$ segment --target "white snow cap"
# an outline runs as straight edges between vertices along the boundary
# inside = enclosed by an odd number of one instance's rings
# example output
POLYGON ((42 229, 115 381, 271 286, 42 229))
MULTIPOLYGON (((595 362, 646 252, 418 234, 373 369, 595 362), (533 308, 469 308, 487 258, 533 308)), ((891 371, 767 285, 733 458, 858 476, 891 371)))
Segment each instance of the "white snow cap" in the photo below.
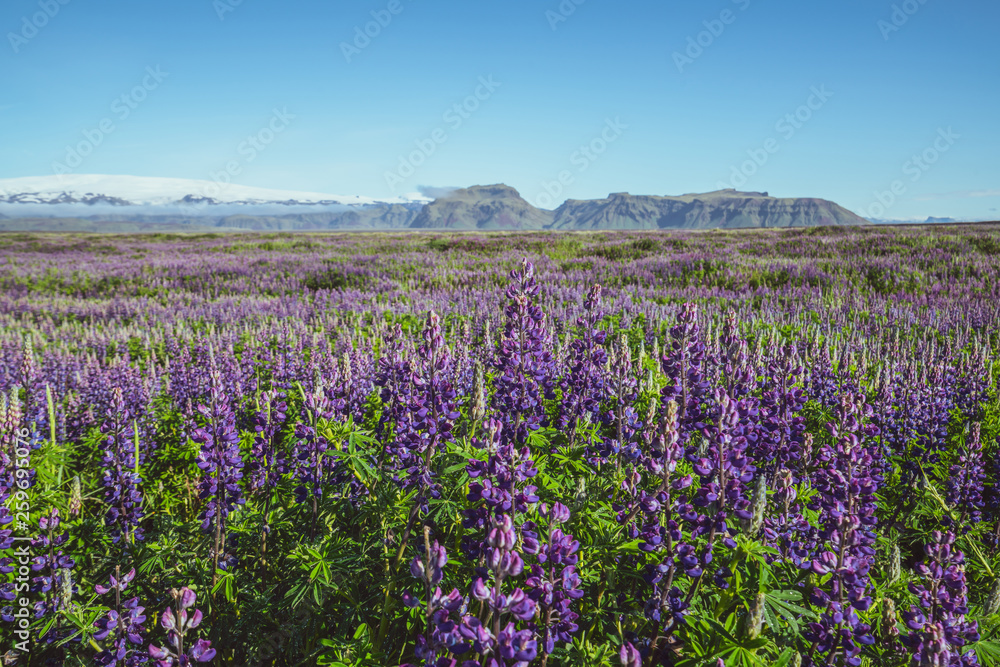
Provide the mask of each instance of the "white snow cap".
POLYGON ((77 196, 103 196, 117 198, 135 205, 165 205, 175 203, 188 196, 212 199, 222 203, 244 202, 261 203, 294 201, 304 204, 328 203, 334 202, 346 205, 367 205, 385 203, 403 203, 427 201, 420 193, 379 199, 355 195, 342 195, 270 189, 189 179, 104 175, 84 175, 68 174, 4 179, 0 179, 0 197, 9 197, 14 195, 37 194, 38 198, 19 198, 23 203, 45 202, 63 193, 77 196))

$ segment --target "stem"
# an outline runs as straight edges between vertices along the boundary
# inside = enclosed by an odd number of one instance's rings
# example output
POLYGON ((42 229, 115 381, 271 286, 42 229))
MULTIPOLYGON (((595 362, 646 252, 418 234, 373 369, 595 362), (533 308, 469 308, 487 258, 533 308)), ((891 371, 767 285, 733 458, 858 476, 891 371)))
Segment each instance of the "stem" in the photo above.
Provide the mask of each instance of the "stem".
POLYGON ((410 511, 406 527, 402 536, 400 546, 391 568, 391 575, 388 581, 382 608, 380 624, 378 636, 373 646, 377 651, 381 649, 388 629, 389 620, 388 615, 388 609, 395 586, 395 576, 404 554, 406 546, 412 530, 413 524, 419 512, 419 504, 415 502, 410 511))
POLYGON ((215 523, 214 545, 212 555, 212 575, 213 599, 215 594, 214 590, 218 577, 218 561, 221 549, 221 507, 218 507, 215 523))
POLYGON ((133 420, 134 434, 134 454, 135 458, 134 463, 134 471, 137 476, 139 473, 140 446, 137 420, 133 420))
MULTIPOLYGON (((178 622, 177 632, 178 636, 177 655, 182 657, 184 654, 183 645, 185 632, 186 630, 180 622, 182 609, 181 606, 181 595, 178 594, 175 601, 175 610, 176 608, 175 617, 178 622)), ((213 612, 215 607, 213 606, 213 612)))
POLYGON ((124 629, 122 619, 120 603, 120 566, 116 565, 115 570, 115 577, 117 583, 115 587, 115 608, 118 616, 117 633, 116 633, 119 640, 121 640, 124 633, 124 629))
POLYGON ((432 556, 430 542, 430 526, 424 526, 423 533, 426 558, 425 562, 424 573, 427 604, 426 609, 425 642, 425 646, 428 651, 431 647, 432 625, 432 579, 431 562, 432 556))

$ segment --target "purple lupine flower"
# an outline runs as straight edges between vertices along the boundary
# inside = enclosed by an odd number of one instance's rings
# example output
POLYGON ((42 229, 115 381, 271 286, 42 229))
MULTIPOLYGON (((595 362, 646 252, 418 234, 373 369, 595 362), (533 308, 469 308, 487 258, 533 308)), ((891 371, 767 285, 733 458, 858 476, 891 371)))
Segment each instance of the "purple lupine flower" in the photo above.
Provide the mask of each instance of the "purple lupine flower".
POLYGON ((254 414, 253 423, 255 435, 250 458, 246 466, 249 493, 268 493, 274 489, 282 476, 288 472, 288 464, 278 442, 281 430, 286 421, 288 408, 283 394, 273 391, 260 394, 260 409, 254 414))
POLYGON ((211 647, 211 642, 200 638, 192 644, 188 635, 201 624, 203 613, 197 609, 189 614, 188 610, 196 603, 196 594, 190 589, 186 587, 179 590, 175 589, 171 591, 175 606, 166 608, 160 618, 160 625, 167 633, 167 646, 148 645, 149 656, 155 660, 158 667, 186 667, 196 662, 202 663, 211 661, 216 656, 216 650, 211 647))
MULTIPOLYGON (((499 656, 509 660, 514 653, 536 651, 532 632, 528 630, 516 630, 515 620, 528 621, 535 617, 536 603, 521 588, 515 588, 509 593, 505 593, 504 581, 521 575, 524 569, 524 561, 516 550, 517 536, 510 514, 503 514, 493 521, 487 538, 486 561, 488 576, 477 576, 472 585, 471 596, 477 600, 486 604, 492 612, 493 626, 490 636, 493 645, 480 653, 491 652, 493 658, 499 656), (505 626, 500 626, 505 616, 514 618, 505 626)), ((534 659, 534 654, 528 660, 534 659)))
POLYGON ((354 348, 349 338, 347 342, 348 347, 341 357, 338 366, 338 380, 328 388, 328 395, 335 410, 343 421, 352 420, 359 423, 364 420, 368 399, 375 385, 374 381, 378 374, 374 354, 364 354, 363 350, 354 348))
POLYGON ((526 553, 535 555, 537 563, 531 565, 531 573, 525 583, 540 612, 540 621, 534 624, 535 633, 540 637, 543 656, 553 653, 556 642, 569 643, 579 626, 574 622, 579 616, 571 609, 572 601, 583 596, 580 578, 576 571, 580 543, 557 526, 568 522, 571 513, 566 506, 556 502, 551 508, 543 504, 538 513, 550 523, 547 541, 541 543, 534 531, 530 530, 527 523, 522 530, 523 549, 526 553))
POLYGON ((616 345, 612 345, 609 359, 608 392, 613 399, 614 408, 605 412, 602 420, 603 424, 614 429, 614 437, 605 439, 601 444, 600 454, 602 458, 616 455, 621 457, 616 463, 616 467, 620 467, 622 461, 634 464, 641 464, 642 452, 639 443, 633 441, 634 436, 644 427, 633 405, 638 397, 638 382, 627 335, 622 333, 616 345))
POLYGON ((255 435, 250 458, 247 464, 249 493, 264 494, 264 505, 261 513, 262 521, 262 552, 266 551, 266 540, 270 530, 269 524, 271 496, 281 478, 288 473, 290 467, 286 457, 279 444, 281 429, 286 420, 288 408, 283 395, 275 391, 262 392, 260 398, 261 406, 254 416, 253 422, 255 435))
POLYGON ((709 385, 705 377, 704 366, 707 349, 701 339, 699 326, 697 321, 698 309, 694 303, 684 303, 677 318, 677 324, 670 329, 670 349, 663 356, 661 362, 663 372, 672 383, 661 389, 661 401, 664 408, 671 400, 678 404, 681 443, 686 445, 693 432, 701 427, 705 419, 702 403, 709 390, 709 385))
POLYGON ((148 662, 148 651, 131 648, 129 646, 142 646, 145 629, 142 625, 146 619, 144 607, 140 606, 138 596, 122 602, 121 595, 135 576, 134 568, 121 577, 120 570, 116 567, 116 574, 110 577, 110 586, 96 585, 95 590, 100 596, 115 591, 115 606, 94 624, 98 631, 94 636, 94 640, 103 641, 111 637, 111 645, 94 657, 95 664, 112 667, 120 664, 126 667, 134 667, 148 662))
POLYGON ((453 614, 463 614, 467 603, 456 588, 446 595, 439 586, 443 578, 443 570, 448 560, 447 551, 436 541, 431 545, 429 527, 424 528, 424 557, 415 557, 410 566, 410 574, 424 583, 423 600, 404 592, 403 601, 408 608, 424 607, 425 619, 425 632, 418 639, 415 655, 427 667, 437 666, 440 657, 450 652, 457 654, 466 653, 470 647, 458 630, 458 623, 451 619, 453 614))
POLYGON ((144 538, 140 523, 143 517, 142 496, 137 488, 142 480, 137 471, 136 451, 138 447, 133 438, 131 416, 125 404, 121 388, 117 387, 112 390, 111 405, 101 429, 104 439, 102 463, 104 467, 103 484, 105 488, 105 502, 108 507, 104 521, 111 531, 112 539, 115 544, 124 537, 127 543, 144 538))
POLYGON ((315 537, 320 499, 327 496, 346 499, 355 505, 359 504, 369 492, 367 487, 358 480, 336 455, 339 443, 331 441, 331 423, 341 415, 341 410, 337 406, 341 399, 331 398, 334 392, 323 391, 317 387, 313 392, 305 395, 302 409, 305 419, 296 424, 294 432, 297 440, 294 446, 295 458, 293 476, 299 484, 296 489, 296 501, 300 503, 311 502, 313 522, 310 531, 310 538, 315 537))
POLYGON ((673 497, 672 492, 680 493, 692 484, 690 475, 675 477, 676 466, 683 457, 684 448, 680 442, 678 407, 676 402, 670 400, 645 462, 659 486, 652 493, 642 490, 627 514, 624 508, 616 507, 619 512, 618 520, 628 528, 630 536, 639 537, 639 549, 647 553, 662 554, 660 562, 649 567, 644 578, 653 590, 644 605, 644 615, 656 624, 658 636, 668 637, 684 624, 685 613, 689 606, 675 582, 677 572, 693 578, 701 577, 702 571, 692 546, 684 542, 679 519, 695 514, 692 506, 673 497), (641 529, 637 530, 631 527, 631 521, 641 513, 642 519, 641 529))
POLYGON ((623 667, 642 667, 643 661, 643 657, 637 648, 631 643, 627 641, 622 644, 619 654, 622 666, 623 667))
POLYGON ((558 423, 560 429, 569 433, 570 443, 572 447, 578 420, 587 415, 596 423, 604 396, 604 384, 603 369, 609 359, 604 349, 607 332, 596 328, 603 314, 600 309, 601 303, 601 285, 593 285, 584 303, 584 315, 578 319, 577 324, 581 331, 580 336, 570 344, 570 372, 562 381, 563 397, 558 423))
POLYGON ((305 419, 295 425, 294 435, 297 439, 294 446, 295 458, 293 477, 298 483, 295 491, 297 503, 312 502, 312 520, 310 530, 310 539, 314 538, 319 514, 319 501, 323 496, 328 480, 331 466, 333 462, 328 459, 327 453, 331 447, 327 439, 318 428, 320 420, 332 419, 334 410, 328 397, 318 389, 304 397, 302 409, 305 419))
POLYGON ((782 347, 777 359, 768 365, 764 380, 761 384, 764 389, 760 401, 760 426, 755 431, 755 441, 748 449, 748 453, 762 472, 772 479, 775 471, 783 467, 791 467, 800 457, 806 420, 799 415, 808 400, 802 389, 796 386, 804 375, 804 367, 800 362, 796 345, 792 343, 782 347))
POLYGON ((211 556, 213 574, 220 565, 220 557, 224 552, 226 536, 225 526, 227 517, 239 505, 245 503, 239 483, 242 476, 243 463, 239 449, 239 437, 235 424, 235 416, 224 388, 223 379, 217 366, 213 362, 209 372, 211 383, 209 406, 199 404, 197 411, 203 416, 204 426, 195 430, 190 438, 201 446, 197 460, 202 476, 199 486, 201 499, 207 502, 200 516, 202 531, 214 531, 214 542, 211 556))
POLYGON ((412 380, 413 389, 409 409, 412 420, 411 427, 399 442, 404 454, 400 457, 406 468, 407 477, 404 481, 404 487, 414 487, 419 490, 417 501, 423 511, 427 510, 426 504, 429 499, 440 497, 440 491, 432 470, 432 464, 435 453, 454 439, 452 431, 455 421, 461 416, 458 411, 455 391, 450 380, 452 361, 442 334, 439 315, 432 311, 428 313, 423 334, 423 343, 418 350, 421 368, 419 374, 415 373, 412 380))
POLYGON ((919 605, 902 614, 902 619, 911 632, 899 638, 912 654, 912 665, 946 665, 950 667, 964 667, 978 664, 974 651, 962 652, 965 645, 979 640, 978 624, 974 621, 967 621, 968 604, 963 552, 953 548, 955 538, 953 534, 933 531, 931 543, 924 546, 928 559, 914 568, 922 580, 909 583, 909 590, 918 597, 919 605))
POLYGON ((813 400, 826 407, 834 407, 840 386, 831 355, 829 345, 814 341, 814 346, 808 367, 808 378, 806 384, 806 394, 813 400))
MULTIPOLYGON (((980 423, 972 424, 970 432, 959 452, 958 460, 951 468, 947 483, 946 500, 951 507, 960 514, 956 524, 962 532, 967 532, 982 519, 982 510, 985 505, 983 500, 984 492, 984 483, 987 479, 982 458, 981 429, 980 423)), ((954 520, 947 512, 941 520, 948 527, 954 520)))
MULTIPOLYGON (((694 524, 691 534, 693 538, 707 533, 708 541, 701 557, 700 565, 707 568, 712 560, 716 537, 721 539, 722 544, 730 549, 735 548, 736 520, 751 520, 752 509, 747 486, 753 481, 756 470, 746 455, 747 441, 742 434, 739 402, 731 399, 724 389, 717 389, 716 396, 720 414, 718 425, 704 428, 704 436, 707 440, 701 451, 689 456, 693 461, 693 470, 702 479, 692 503, 695 507, 704 509, 705 514, 693 512, 684 518, 694 524)), ((720 567, 715 574, 715 583, 723 588, 729 587, 725 580, 731 573, 720 567)))
POLYGON ((515 447, 521 447, 526 443, 529 433, 541 427, 545 420, 543 399, 552 397, 554 366, 548 347, 549 336, 541 309, 532 302, 540 290, 534 276, 534 266, 524 258, 520 270, 511 271, 511 283, 506 290, 507 304, 505 310, 506 322, 496 361, 498 374, 494 381, 495 389, 491 404, 503 426, 503 439, 515 447))
POLYGON ((387 352, 378 360, 379 370, 374 383, 380 387, 380 397, 383 408, 376 431, 379 442, 384 443, 384 449, 380 453, 380 465, 387 456, 395 456, 398 448, 397 443, 406 439, 412 426, 412 416, 410 412, 413 378, 412 364, 404 347, 403 334, 400 325, 395 324, 386 337, 387 352))
MULTIPOLYGON (((467 499, 474 503, 482 500, 483 504, 462 511, 466 529, 485 529, 497 522, 513 521, 513 515, 526 513, 530 505, 538 502, 536 486, 524 484, 538 474, 527 443, 529 434, 542 426, 545 416, 543 398, 551 393, 553 366, 551 355, 546 349, 548 337, 541 310, 531 302, 539 290, 531 263, 524 259, 520 271, 511 272, 512 283, 507 290, 506 325, 495 362, 500 375, 495 380, 496 389, 491 402, 496 415, 489 418, 483 426, 484 438, 475 442, 486 447, 489 455, 486 461, 471 459, 466 471, 475 481, 470 484, 467 499)), ((490 549, 480 540, 468 535, 463 542, 463 551, 472 558, 477 558, 490 549)), ((497 625, 494 635, 500 631, 497 625)))
POLYGON ((31 591, 42 594, 43 598, 34 603, 35 617, 40 618, 64 609, 68 608, 72 595, 79 590, 72 580, 71 572, 75 565, 75 559, 57 548, 68 540, 67 532, 57 532, 61 522, 58 510, 53 508, 39 519, 40 534, 31 540, 32 550, 44 553, 34 557, 31 569, 40 574, 32 579, 31 591))
POLYGON ((870 570, 874 560, 876 492, 881 481, 869 441, 879 433, 877 427, 863 423, 872 413, 862 394, 858 396, 849 393, 842 396, 836 414, 836 421, 826 425, 834 442, 823 447, 818 456, 823 465, 814 475, 814 486, 819 492, 815 503, 820 512, 820 543, 824 544, 811 563, 812 571, 819 575, 833 574, 824 588, 817 586, 812 591, 811 604, 824 610, 818 622, 810 623, 802 636, 815 644, 816 649, 807 660, 809 664, 820 664, 839 655, 847 665, 860 665, 861 646, 874 643, 870 625, 861 622, 857 612, 867 611, 872 605, 869 587, 870 570))
MULTIPOLYGON (((508 513, 525 514, 530 506, 538 501, 537 487, 524 484, 537 475, 538 471, 527 446, 516 449, 503 436, 504 428, 500 422, 491 418, 484 426, 485 436, 483 440, 476 439, 477 444, 485 445, 490 454, 486 462, 471 459, 465 470, 474 481, 469 486, 468 501, 475 503, 482 500, 482 504, 463 510, 463 525, 468 529, 485 529, 491 524, 491 519, 508 513)), ((468 535, 463 545, 469 557, 477 558, 486 547, 485 543, 468 535)))
POLYGON ((722 336, 720 338, 720 364, 725 386, 730 396, 738 400, 747 396, 752 389, 752 384, 754 377, 754 371, 749 362, 748 353, 748 346, 746 340, 739 335, 736 313, 731 308, 727 313, 724 323, 722 336))
POLYGON ((513 622, 509 622, 497 635, 495 655, 503 660, 499 662, 494 656, 492 663, 500 667, 505 664, 515 667, 527 667, 538 656, 537 642, 530 630, 518 630, 513 622))

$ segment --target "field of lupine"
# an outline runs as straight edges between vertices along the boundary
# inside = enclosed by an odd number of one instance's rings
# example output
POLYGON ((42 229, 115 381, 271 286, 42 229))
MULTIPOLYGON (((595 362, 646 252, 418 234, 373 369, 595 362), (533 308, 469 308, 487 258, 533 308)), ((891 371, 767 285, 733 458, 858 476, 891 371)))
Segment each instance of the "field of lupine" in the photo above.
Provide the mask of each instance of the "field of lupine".
POLYGON ((465 235, 0 236, 0 651, 5 665, 88 665, 591 666, 1000 665, 1000 364, 1000 229, 994 226, 685 233, 465 235))

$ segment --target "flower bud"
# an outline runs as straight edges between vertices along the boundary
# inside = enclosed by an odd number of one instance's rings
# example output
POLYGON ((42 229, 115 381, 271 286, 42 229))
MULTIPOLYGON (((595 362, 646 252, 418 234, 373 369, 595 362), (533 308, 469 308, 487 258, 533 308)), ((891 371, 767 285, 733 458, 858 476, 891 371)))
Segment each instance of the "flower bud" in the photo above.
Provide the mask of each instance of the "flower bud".
POLYGON ((642 656, 635 646, 626 641, 622 646, 619 653, 620 660, 623 667, 642 667, 642 656))
POLYGON ((804 441, 802 447, 801 458, 802 468, 804 472, 810 465, 812 457, 814 436, 810 433, 806 433, 804 436, 804 441))
POLYGON ((470 415, 474 421, 480 421, 485 417, 486 403, 485 375, 482 363, 477 361, 474 368, 473 396, 470 415))
POLYGON ((885 648, 889 648, 895 645, 899 632, 897 626, 897 619, 894 601, 890 598, 884 598, 882 601, 882 612, 880 622, 880 636, 882 644, 885 648))
POLYGON ((648 427, 652 426, 656 422, 658 410, 658 400, 651 399, 647 408, 645 419, 646 425, 648 427))
POLYGON ((765 512, 767 504, 767 488, 765 475, 762 474, 757 477, 753 495, 752 514, 751 518, 742 521, 743 526, 749 536, 755 536, 760 530, 763 525, 765 512))
POLYGON ((71 570, 67 568, 60 568, 57 575, 59 596, 61 609, 68 609, 72 600, 74 584, 72 578, 71 570))
POLYGON ((482 578, 476 578, 473 583, 471 593, 474 598, 480 601, 484 601, 490 598, 490 591, 484 582, 482 578))
POLYGON ((410 571, 412 577, 419 579, 423 579, 425 570, 423 562, 416 556, 411 562, 410 567, 410 571))
POLYGON ((894 544, 891 549, 888 567, 888 580, 889 586, 899 581, 901 574, 901 555, 898 545, 894 544))
POLYGON ((575 489, 573 498, 574 508, 578 509, 586 503, 588 495, 587 492, 587 487, 585 478, 581 476, 577 480, 577 484, 575 489))
POLYGON ((750 607, 746 620, 746 632, 747 638, 751 640, 755 639, 760 635, 762 628, 764 616, 765 598, 765 593, 758 593, 750 607))
POLYGON ((622 361, 626 367, 631 367, 632 359, 631 348, 629 342, 629 338, 627 333, 622 333, 620 337, 619 345, 621 352, 620 351, 622 361))
POLYGON ((983 614, 988 616, 989 615, 996 614, 1000 609, 1000 578, 997 578, 992 585, 983 609, 983 614))
POLYGON ((345 351, 342 357, 341 365, 342 377, 342 382, 343 386, 349 387, 353 384, 352 371, 352 366, 349 352, 345 351))
POLYGON ((80 480, 79 476, 74 476, 71 486, 71 493, 69 503, 69 511, 71 516, 75 516, 79 514, 82 508, 82 494, 80 480))

